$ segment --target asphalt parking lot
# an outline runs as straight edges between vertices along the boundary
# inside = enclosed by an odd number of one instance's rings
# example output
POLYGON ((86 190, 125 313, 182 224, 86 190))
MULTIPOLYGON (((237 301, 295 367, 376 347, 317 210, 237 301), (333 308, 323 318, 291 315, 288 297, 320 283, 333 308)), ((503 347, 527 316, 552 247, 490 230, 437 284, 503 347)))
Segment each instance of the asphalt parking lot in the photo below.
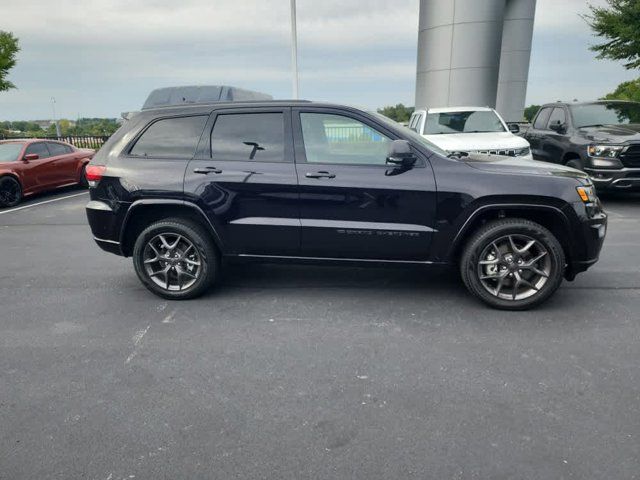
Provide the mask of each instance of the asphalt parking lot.
POLYGON ((153 296, 137 280, 130 260, 103 253, 92 241, 83 213, 88 194, 73 188, 28 201, 21 210, 0 211, 0 237, 3 256, 0 287, 0 479, 33 479, 328 478, 629 479, 640 478, 640 196, 604 198, 611 224, 600 263, 572 283, 565 282, 552 301, 529 313, 494 312, 471 299, 455 275, 422 271, 298 266, 240 266, 229 269, 222 284, 202 299, 172 303, 153 296))

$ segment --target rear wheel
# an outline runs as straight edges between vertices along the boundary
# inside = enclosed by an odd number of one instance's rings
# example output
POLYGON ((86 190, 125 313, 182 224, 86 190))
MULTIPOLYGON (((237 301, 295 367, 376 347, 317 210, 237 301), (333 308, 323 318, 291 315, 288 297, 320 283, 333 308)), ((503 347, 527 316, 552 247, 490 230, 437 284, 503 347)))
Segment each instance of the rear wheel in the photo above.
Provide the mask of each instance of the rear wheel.
POLYGON ((0 207, 12 207, 18 204, 22 198, 22 191, 20 183, 15 178, 8 176, 0 178, 0 207))
POLYGON ((133 251, 133 260, 136 273, 144 285, 156 295, 169 299, 185 299, 197 297, 202 294, 213 284, 219 270, 219 256, 210 235, 198 224, 189 220, 176 218, 164 220, 154 223, 141 232, 135 243, 133 251))
POLYGON ((565 265, 565 256, 561 245, 551 232, 539 224, 523 219, 505 219, 489 223, 476 232, 469 241, 463 253, 460 266, 462 279, 469 291, 484 302, 495 308, 510 310, 527 310, 547 300, 561 284, 565 265))

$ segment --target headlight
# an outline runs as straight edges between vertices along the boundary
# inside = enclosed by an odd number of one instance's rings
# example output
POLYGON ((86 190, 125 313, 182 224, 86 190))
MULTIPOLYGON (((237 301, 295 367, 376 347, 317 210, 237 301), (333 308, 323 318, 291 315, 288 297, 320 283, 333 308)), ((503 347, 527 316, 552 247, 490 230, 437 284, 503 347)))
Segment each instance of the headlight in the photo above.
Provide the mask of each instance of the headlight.
POLYGON ((618 156, 618 155, 624 147, 619 145, 590 145, 588 148, 588 155, 592 157, 609 158, 614 158, 618 156))
POLYGON ((577 186, 576 189, 581 199, 584 203, 592 203, 596 202, 596 197, 595 192, 593 186, 577 186))
POLYGON ((528 147, 524 147, 526 148, 516 149, 515 151, 515 155, 516 157, 523 156, 528 156, 530 153, 530 148, 528 147))

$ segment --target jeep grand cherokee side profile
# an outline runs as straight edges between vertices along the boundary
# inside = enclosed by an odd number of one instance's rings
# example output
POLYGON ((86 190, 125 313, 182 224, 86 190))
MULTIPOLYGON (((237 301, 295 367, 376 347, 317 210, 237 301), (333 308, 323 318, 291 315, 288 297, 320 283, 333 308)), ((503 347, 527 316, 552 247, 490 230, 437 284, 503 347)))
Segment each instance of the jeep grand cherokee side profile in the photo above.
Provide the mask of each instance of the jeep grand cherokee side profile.
POLYGON ((529 308, 549 298, 565 278, 570 280, 597 261, 606 231, 607 218, 586 174, 567 167, 500 156, 450 156, 415 133, 382 116, 343 106, 299 101, 254 101, 148 109, 130 118, 96 155, 87 170, 91 199, 86 210, 95 241, 106 251, 132 258, 137 275, 149 291, 168 299, 194 298, 207 290, 219 275, 221 260, 391 265, 458 265, 464 282, 471 293, 494 308, 518 310, 529 308))

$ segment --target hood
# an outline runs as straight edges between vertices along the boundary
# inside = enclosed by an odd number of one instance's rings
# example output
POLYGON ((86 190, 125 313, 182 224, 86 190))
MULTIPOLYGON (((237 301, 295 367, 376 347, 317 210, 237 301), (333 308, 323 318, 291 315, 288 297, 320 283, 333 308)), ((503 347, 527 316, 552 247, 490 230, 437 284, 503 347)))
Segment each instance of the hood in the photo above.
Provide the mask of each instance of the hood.
POLYGON ((585 183, 590 182, 588 175, 582 171, 561 165, 551 163, 505 156, 474 154, 464 157, 459 160, 476 169, 496 173, 530 175, 543 175, 560 176, 574 178, 585 183))
POLYGON ((489 132, 485 133, 471 133, 449 134, 422 135, 428 140, 446 151, 464 151, 510 149, 520 149, 529 147, 529 143, 523 138, 515 135, 509 132, 489 132))
POLYGON ((578 130, 583 137, 593 142, 618 143, 624 143, 628 141, 640 141, 640 124, 625 124, 623 125, 605 125, 579 128, 578 130))

